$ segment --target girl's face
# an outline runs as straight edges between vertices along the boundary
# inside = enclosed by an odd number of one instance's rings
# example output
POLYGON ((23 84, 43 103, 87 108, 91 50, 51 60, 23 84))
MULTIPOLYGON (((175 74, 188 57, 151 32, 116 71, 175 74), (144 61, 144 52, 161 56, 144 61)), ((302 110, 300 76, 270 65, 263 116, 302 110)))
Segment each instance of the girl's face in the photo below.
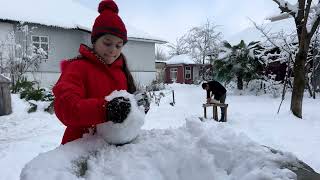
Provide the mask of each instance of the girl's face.
POLYGON ((96 53, 104 60, 106 64, 111 64, 120 56, 123 46, 124 46, 123 41, 122 39, 116 36, 110 34, 106 34, 102 36, 94 43, 93 48, 96 53))

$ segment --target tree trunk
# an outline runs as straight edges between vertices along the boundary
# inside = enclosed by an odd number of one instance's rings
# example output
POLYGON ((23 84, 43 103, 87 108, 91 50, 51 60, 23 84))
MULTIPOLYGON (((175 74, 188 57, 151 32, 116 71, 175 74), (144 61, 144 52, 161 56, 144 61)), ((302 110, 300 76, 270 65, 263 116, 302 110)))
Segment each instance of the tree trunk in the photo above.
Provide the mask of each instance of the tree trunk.
POLYGON ((305 67, 305 61, 307 57, 307 52, 304 47, 300 47, 298 53, 297 53, 294 65, 294 73, 293 90, 291 100, 291 110, 294 115, 300 118, 302 118, 302 105, 303 97, 305 86, 305 70, 304 65, 305 67))
POLYGON ((237 87, 239 90, 243 90, 243 80, 242 75, 238 75, 237 78, 237 87))

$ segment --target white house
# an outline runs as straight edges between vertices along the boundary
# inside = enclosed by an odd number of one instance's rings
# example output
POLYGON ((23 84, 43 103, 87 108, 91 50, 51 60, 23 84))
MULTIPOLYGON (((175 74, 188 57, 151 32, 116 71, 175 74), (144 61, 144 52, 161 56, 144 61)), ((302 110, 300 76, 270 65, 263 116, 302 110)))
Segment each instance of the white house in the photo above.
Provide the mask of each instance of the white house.
MULTIPOLYGON (((8 34, 13 33, 17 44, 26 45, 28 43, 38 47, 42 47, 48 54, 47 59, 41 64, 38 72, 32 74, 28 73, 28 78, 33 78, 39 81, 41 86, 48 87, 55 83, 60 74, 60 69, 59 65, 61 60, 75 57, 78 53, 79 45, 82 43, 90 45, 90 34, 93 23, 98 14, 95 10, 92 10, 85 7, 73 0, 40 0, 14 1, 0 0, 0 42, 6 42, 8 34), (26 25, 28 32, 25 36, 21 36, 21 31, 18 30, 19 25, 22 21, 26 25)), ((133 75, 140 85, 146 85, 156 78, 155 59, 155 43, 161 44, 166 43, 166 41, 149 35, 134 28, 124 21, 126 25, 128 33, 128 42, 123 51, 127 58, 129 67, 133 75)), ((3 54, 2 60, 6 58, 3 54)), ((119 14, 121 17, 121 8, 119 14)))

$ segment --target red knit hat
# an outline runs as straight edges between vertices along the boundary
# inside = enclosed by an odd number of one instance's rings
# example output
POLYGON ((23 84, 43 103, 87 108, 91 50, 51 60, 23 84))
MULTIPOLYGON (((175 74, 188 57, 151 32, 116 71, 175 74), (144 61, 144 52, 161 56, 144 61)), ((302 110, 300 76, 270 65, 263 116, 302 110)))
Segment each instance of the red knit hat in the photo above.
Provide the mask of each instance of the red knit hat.
POLYGON ((105 34, 111 34, 116 36, 120 38, 126 43, 127 41, 127 31, 125 25, 121 19, 118 15, 119 10, 117 5, 116 4, 113 0, 104 0, 100 2, 98 9, 98 11, 100 14, 95 20, 95 22, 92 29, 91 38, 92 43, 94 43, 97 39, 105 34))

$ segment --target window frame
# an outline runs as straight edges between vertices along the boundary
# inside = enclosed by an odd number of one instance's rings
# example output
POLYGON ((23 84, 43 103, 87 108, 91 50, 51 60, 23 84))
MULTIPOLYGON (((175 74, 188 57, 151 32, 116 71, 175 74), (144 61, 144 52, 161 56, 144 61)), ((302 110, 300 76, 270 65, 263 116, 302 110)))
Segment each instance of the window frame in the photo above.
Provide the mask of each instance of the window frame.
POLYGON ((191 66, 185 66, 185 78, 186 80, 190 80, 192 77, 192 75, 191 66), (189 75, 189 78, 186 76, 189 75), (187 69, 188 68, 190 69, 187 69))
POLYGON ((49 36, 45 36, 41 35, 43 36, 37 35, 31 35, 31 42, 33 47, 35 43, 36 44, 39 44, 39 47, 40 49, 43 44, 47 45, 47 51, 46 51, 43 49, 47 54, 44 59, 48 59, 49 57, 49 48, 50 50, 49 43, 49 36), (39 38, 39 41, 34 41, 33 38, 35 37, 39 38), (41 38, 46 38, 47 40, 46 42, 42 41, 41 38))
POLYGON ((170 78, 172 81, 175 80, 176 81, 178 77, 178 68, 170 68, 170 78), (172 75, 175 74, 176 78, 175 76, 175 79, 174 79, 172 75))

